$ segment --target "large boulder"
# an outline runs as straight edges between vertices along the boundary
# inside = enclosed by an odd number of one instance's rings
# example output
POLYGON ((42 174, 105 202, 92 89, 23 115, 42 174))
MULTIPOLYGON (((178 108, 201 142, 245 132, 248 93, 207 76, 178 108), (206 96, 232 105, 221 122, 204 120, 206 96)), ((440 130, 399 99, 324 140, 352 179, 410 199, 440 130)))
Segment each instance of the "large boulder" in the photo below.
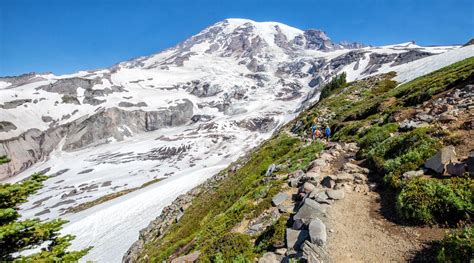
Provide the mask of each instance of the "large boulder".
POLYGON ((429 169, 439 174, 440 174, 444 173, 446 165, 451 162, 455 162, 457 161, 456 154, 454 146, 447 146, 445 147, 444 147, 440 150, 433 156, 430 159, 426 160, 424 166, 429 169))
POLYGON ((309 225, 308 230, 311 242, 320 246, 324 246, 326 242, 327 238, 326 226, 325 225, 319 218, 318 218, 311 220, 311 221, 309 225))

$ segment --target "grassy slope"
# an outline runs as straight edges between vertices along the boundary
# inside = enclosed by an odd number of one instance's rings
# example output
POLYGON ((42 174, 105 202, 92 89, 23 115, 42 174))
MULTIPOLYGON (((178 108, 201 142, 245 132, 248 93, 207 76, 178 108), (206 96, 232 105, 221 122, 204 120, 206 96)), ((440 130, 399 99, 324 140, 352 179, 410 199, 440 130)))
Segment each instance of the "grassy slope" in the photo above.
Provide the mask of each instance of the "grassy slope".
MULTIPOLYGON (((398 124, 393 121, 393 115, 399 110, 414 107, 442 92, 465 84, 474 80, 474 58, 470 58, 399 86, 390 79, 394 74, 387 74, 382 78, 353 82, 331 91, 331 95, 303 113, 286 127, 293 126, 293 130, 304 136, 309 129, 314 118, 324 113, 331 112, 331 118, 324 124, 328 124, 334 129, 334 139, 340 141, 357 141, 361 147, 359 157, 368 159, 373 168, 379 171, 394 188, 408 198, 399 198, 400 215, 414 221, 429 222, 443 218, 443 214, 436 213, 426 216, 436 209, 452 208, 455 214, 464 219, 472 214, 473 182, 468 178, 456 179, 455 185, 460 186, 461 192, 446 186, 452 184, 451 180, 425 179, 437 187, 453 190, 446 200, 441 200, 433 205, 417 198, 424 188, 402 183, 398 176, 405 171, 417 168, 443 144, 443 138, 450 136, 433 128, 418 129, 408 132, 398 132, 398 124), (417 217, 416 212, 424 208, 426 213, 417 217)), ((270 206, 270 199, 279 189, 281 181, 265 181, 263 175, 271 163, 285 164, 285 173, 302 167, 314 158, 315 153, 321 150, 321 146, 304 146, 299 139, 290 137, 283 132, 268 141, 250 155, 249 159, 237 172, 225 171, 229 176, 196 198, 180 220, 163 238, 147 244, 143 253, 153 261, 163 261, 174 253, 185 254, 193 250, 198 249, 205 253, 200 259, 206 261, 210 259, 206 252, 215 251, 220 242, 228 246, 229 242, 240 247, 249 240, 240 236, 226 237, 229 230, 244 218, 253 218, 270 206)), ((253 248, 253 253, 262 252, 261 244, 253 248)), ((238 252, 249 256, 247 250, 238 252)), ((421 186, 427 186, 422 181, 421 186)))

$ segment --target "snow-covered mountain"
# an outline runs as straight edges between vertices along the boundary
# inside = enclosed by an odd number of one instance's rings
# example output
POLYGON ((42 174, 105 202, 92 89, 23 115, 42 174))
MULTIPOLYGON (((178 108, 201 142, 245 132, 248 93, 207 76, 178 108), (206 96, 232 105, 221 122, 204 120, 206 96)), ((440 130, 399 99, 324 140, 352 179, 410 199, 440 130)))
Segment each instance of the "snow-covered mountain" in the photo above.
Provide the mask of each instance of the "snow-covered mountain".
POLYGON ((43 188, 21 207, 24 217, 54 218, 61 216, 70 221, 63 231, 77 235, 72 248, 95 246, 84 259, 112 262, 120 261, 123 254, 138 237, 138 231, 154 218, 176 197, 202 182, 269 137, 276 129, 290 120, 302 109, 319 99, 319 87, 340 72, 346 71, 349 81, 384 72, 397 71, 397 81, 407 81, 465 58, 474 56, 474 47, 447 46, 423 47, 410 43, 378 47, 366 46, 356 43, 333 43, 324 32, 317 30, 301 30, 276 22, 258 22, 242 19, 227 19, 204 30, 176 46, 156 54, 120 63, 107 69, 80 72, 69 75, 38 74, 32 73, 14 77, 0 78, 0 155, 8 155, 13 161, 0 167, 0 178, 5 182, 17 181, 39 171, 46 172, 50 177, 43 188), (135 191, 75 213, 81 205, 111 194, 131 190, 135 191), (143 188, 143 184, 159 178, 167 179, 143 188))

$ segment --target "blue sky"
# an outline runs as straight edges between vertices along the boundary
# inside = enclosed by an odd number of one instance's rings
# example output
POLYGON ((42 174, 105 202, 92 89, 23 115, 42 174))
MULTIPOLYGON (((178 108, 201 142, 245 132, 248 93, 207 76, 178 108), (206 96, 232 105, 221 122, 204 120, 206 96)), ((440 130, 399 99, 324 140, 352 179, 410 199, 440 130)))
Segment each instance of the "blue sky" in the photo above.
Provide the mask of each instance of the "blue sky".
POLYGON ((370 0, 289 0, 285 1, 241 0, 226 1, 190 0, 158 1, 136 0, 0 0, 0 76, 21 74, 28 72, 52 72, 56 74, 70 73, 84 69, 93 69, 107 67, 119 62, 139 56, 152 54, 177 43, 218 21, 231 17, 252 19, 258 21, 278 21, 302 29, 316 28, 324 30, 335 41, 349 40, 374 45, 390 44, 414 40, 420 45, 451 44, 462 44, 474 36, 474 0, 406 0, 392 1, 370 0))

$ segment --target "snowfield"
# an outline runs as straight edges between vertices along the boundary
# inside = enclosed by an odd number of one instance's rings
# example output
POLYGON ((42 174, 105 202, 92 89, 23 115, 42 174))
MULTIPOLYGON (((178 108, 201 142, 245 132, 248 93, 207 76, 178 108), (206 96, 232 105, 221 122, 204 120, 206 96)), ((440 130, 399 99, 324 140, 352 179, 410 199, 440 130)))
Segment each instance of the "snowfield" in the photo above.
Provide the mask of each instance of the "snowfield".
POLYGON ((314 30, 303 31, 277 22, 256 22, 244 19, 228 19, 214 25, 176 46, 156 54, 120 63, 110 68, 59 76, 51 74, 34 74, 10 78, 0 78, 0 122, 0 155, 7 154, 13 161, 0 167, 1 182, 17 182, 36 172, 43 171, 50 176, 41 189, 20 207, 23 218, 51 219, 60 217, 70 221, 61 232, 76 235, 71 248, 78 249, 94 246, 81 261, 120 262, 123 255, 138 237, 139 232, 178 196, 197 186, 267 139, 280 127, 292 119, 302 109, 319 99, 319 89, 336 74, 346 72, 349 81, 395 70, 397 82, 405 82, 474 55, 474 46, 461 47, 457 46, 421 47, 411 42, 380 47, 334 44, 322 31, 314 30), (135 191, 74 213, 79 206, 109 195, 131 189, 135 191), (145 187, 140 186, 156 179, 164 179, 145 187))

